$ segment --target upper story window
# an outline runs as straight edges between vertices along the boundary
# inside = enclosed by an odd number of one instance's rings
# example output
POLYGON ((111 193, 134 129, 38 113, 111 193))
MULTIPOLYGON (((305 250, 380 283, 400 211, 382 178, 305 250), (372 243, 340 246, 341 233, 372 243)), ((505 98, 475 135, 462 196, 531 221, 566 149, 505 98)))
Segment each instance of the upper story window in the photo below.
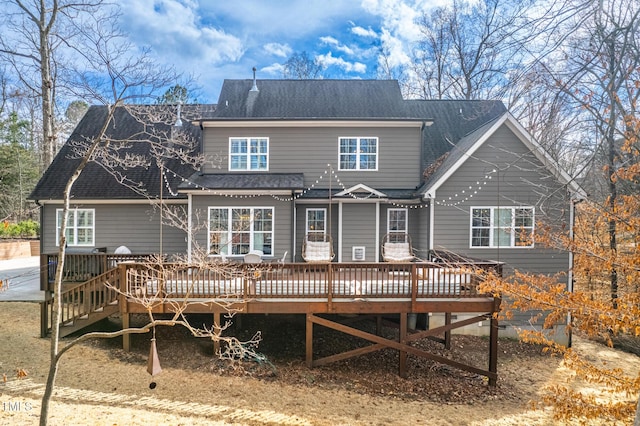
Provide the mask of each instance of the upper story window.
POLYGON ((339 170, 377 170, 378 166, 378 137, 339 137, 339 170))
POLYGON ((246 138, 238 137, 232 137, 229 141, 229 170, 239 171, 242 170, 268 170, 269 143, 269 139, 265 137, 250 137, 246 138))
POLYGON ((471 247, 533 247, 534 213, 534 207, 471 207, 471 247))
POLYGON ((274 229, 273 228, 273 208, 229 208, 225 207, 221 208, 210 207, 208 211, 209 237, 209 253, 213 255, 244 255, 253 250, 260 250, 266 255, 272 255, 274 229))
MULTIPOLYGON (((66 231, 66 242, 67 246, 93 246, 95 242, 95 209, 70 209, 68 212, 68 217, 66 231)), ((56 245, 60 245, 60 231, 62 224, 62 209, 56 209, 56 245)))

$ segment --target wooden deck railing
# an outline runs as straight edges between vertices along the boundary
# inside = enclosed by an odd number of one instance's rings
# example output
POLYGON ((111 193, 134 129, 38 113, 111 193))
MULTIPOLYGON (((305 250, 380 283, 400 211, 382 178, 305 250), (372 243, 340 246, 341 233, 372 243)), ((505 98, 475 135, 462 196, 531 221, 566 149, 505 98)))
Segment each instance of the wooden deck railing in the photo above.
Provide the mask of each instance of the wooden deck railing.
MULTIPOLYGON (((85 282, 64 287, 61 295, 62 305, 62 309, 60 313, 60 324, 63 325, 71 326, 79 320, 88 319, 90 314, 102 312, 106 307, 117 305, 118 301, 118 293, 120 274, 119 269, 113 268, 102 274, 92 278, 85 282)), ((51 322, 54 299, 47 296, 42 304, 42 308, 46 315, 43 315, 41 327, 43 336, 48 333, 52 325, 51 322)))
MULTIPOLYGON (((66 253, 63 274, 63 282, 68 283, 80 283, 102 274, 112 268, 116 267, 118 263, 126 261, 135 261, 140 262, 150 257, 147 255, 121 255, 101 253, 66 253)), ((42 254, 40 263, 42 268, 41 290, 46 291, 51 291, 51 283, 53 283, 58 262, 58 253, 53 254, 42 254)))
MULTIPOLYGON (((490 296, 478 294, 477 285, 489 270, 500 275, 502 266, 497 262, 415 263, 272 263, 252 264, 234 263, 214 264, 197 267, 180 264, 143 262, 149 256, 135 255, 117 255, 100 253, 82 254, 66 254, 62 298, 61 324, 69 324, 118 304, 118 288, 134 303, 136 298, 158 299, 192 299, 197 300, 221 298, 248 301, 258 299, 265 301, 334 300, 353 301, 364 299, 370 301, 396 299, 409 299, 466 298, 490 296)), ((58 255, 46 254, 42 256, 42 285, 46 292, 41 325, 43 336, 50 328, 51 310, 53 306, 52 287, 58 255)))
POLYGON ((495 262, 443 264, 426 262, 422 263, 334 263, 318 264, 300 263, 278 264, 215 264, 205 267, 193 267, 177 264, 149 265, 134 263, 126 264, 126 287, 121 290, 132 297, 161 298, 190 298, 195 299, 233 297, 248 299, 302 299, 321 298, 326 299, 365 298, 369 299, 398 298, 447 298, 478 297, 477 284, 489 270, 500 273, 500 265, 495 262))

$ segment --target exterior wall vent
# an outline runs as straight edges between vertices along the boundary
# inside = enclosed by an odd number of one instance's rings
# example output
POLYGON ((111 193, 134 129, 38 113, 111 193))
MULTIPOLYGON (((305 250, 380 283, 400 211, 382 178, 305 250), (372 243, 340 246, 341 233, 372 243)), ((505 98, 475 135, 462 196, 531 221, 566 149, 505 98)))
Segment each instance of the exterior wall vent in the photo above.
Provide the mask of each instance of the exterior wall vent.
POLYGON ((353 247, 352 248, 352 261, 364 261, 365 259, 365 247, 363 246, 355 246, 353 247))

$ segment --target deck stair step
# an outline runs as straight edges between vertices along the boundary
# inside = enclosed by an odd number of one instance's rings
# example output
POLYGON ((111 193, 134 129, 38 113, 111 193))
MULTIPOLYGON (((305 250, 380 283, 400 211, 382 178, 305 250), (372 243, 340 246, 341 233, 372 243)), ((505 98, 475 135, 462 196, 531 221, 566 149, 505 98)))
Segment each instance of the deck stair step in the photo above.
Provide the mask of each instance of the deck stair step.
POLYGON ((119 307, 117 305, 108 305, 98 310, 96 310, 90 313, 77 318, 78 319, 83 321, 69 321, 60 328, 60 337, 64 337, 89 326, 109 316, 119 312, 119 307))

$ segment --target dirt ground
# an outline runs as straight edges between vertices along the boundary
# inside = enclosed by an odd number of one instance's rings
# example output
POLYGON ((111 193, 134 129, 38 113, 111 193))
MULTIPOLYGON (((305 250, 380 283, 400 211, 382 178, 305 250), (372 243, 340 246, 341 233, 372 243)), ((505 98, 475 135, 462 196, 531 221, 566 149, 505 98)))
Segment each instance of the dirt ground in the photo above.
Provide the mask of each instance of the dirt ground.
MULTIPOLYGON (((304 363, 304 317, 298 316, 246 316, 229 332, 245 339, 260 329, 264 339, 257 350, 268 360, 232 363, 212 358, 212 343, 188 336, 182 328, 164 328, 157 331, 158 354, 164 371, 152 378, 146 371, 150 335, 133 335, 131 353, 121 350, 121 339, 97 340, 78 345, 63 356, 51 409, 50 425, 319 425, 555 425, 550 409, 532 410, 529 405, 547 385, 569 381, 576 388, 587 386, 575 380, 558 359, 542 353, 540 348, 509 340, 501 340, 499 345, 498 386, 493 388, 480 376, 410 356, 408 379, 397 376, 398 356, 396 351, 386 350, 308 370, 304 363), (157 383, 156 389, 150 389, 151 382, 157 383)), ((0 374, 6 377, 0 384, 0 425, 37 425, 48 364, 50 341, 39 337, 39 304, 4 302, 0 304, 0 374), (24 371, 28 376, 19 378, 18 371, 24 371)), ((436 342, 421 342, 422 348, 483 368, 487 365, 488 340, 476 337, 454 336, 451 351, 446 351, 436 342)), ((613 367, 637 370, 639 357, 576 338, 574 346, 591 358, 613 367)), ((324 356, 358 346, 358 341, 319 327, 313 343, 315 356, 324 356)), ((111 319, 100 326, 118 330, 118 319, 111 319)), ((397 329, 385 326, 384 333, 393 336, 397 329)), ((193 322, 206 322, 208 317, 192 317, 193 322)), ((610 424, 603 420, 590 424, 610 424)), ((374 325, 364 322, 363 329, 374 325)))

